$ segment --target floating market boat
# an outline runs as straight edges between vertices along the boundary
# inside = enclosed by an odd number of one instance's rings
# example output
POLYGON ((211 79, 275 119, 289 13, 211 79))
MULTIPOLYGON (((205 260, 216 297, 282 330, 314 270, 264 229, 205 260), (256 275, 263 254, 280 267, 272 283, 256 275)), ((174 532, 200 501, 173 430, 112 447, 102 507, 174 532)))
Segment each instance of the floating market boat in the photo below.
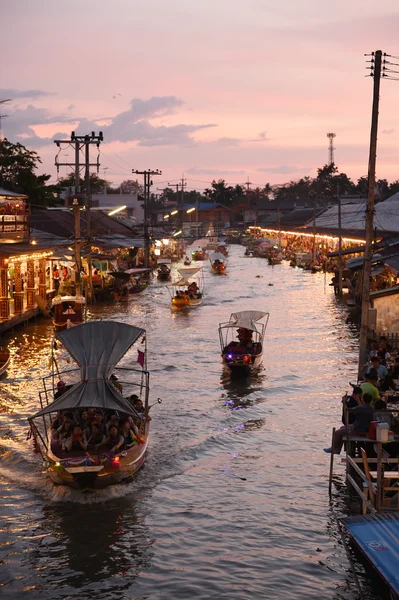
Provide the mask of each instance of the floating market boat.
POLYGON ((53 323, 57 330, 61 330, 66 328, 68 329, 76 325, 83 323, 85 319, 84 312, 86 301, 83 296, 63 296, 57 295, 52 300, 52 305, 54 312, 53 323))
POLYGON ((157 276, 159 280, 163 281, 167 281, 170 277, 171 273, 171 268, 170 266, 172 263, 171 259, 165 258, 161 259, 158 259, 157 262, 159 269, 158 267, 158 272, 157 276))
POLYGON ((223 275, 225 274, 226 268, 226 256, 219 252, 215 252, 211 254, 209 258, 211 266, 211 269, 214 274, 223 275))
POLYGON ((113 294, 115 300, 120 301, 127 301, 131 298, 142 294, 149 285, 149 280, 143 277, 152 271, 150 268, 134 268, 124 271, 110 272, 110 274, 115 280, 115 288, 113 294))
POLYGON ((222 356, 222 362, 232 375, 246 376, 259 367, 262 361, 263 347, 264 338, 269 318, 269 313, 257 311, 243 311, 231 314, 230 321, 219 324, 219 334, 222 356), (234 341, 236 336, 239 341, 234 341), (237 332, 237 336, 233 335, 237 332))
POLYGON ((10 352, 8 348, 6 348, 0 347, 0 377, 4 374, 5 374, 10 363, 10 352))
POLYGON ((281 264, 283 260, 283 255, 280 249, 273 248, 270 252, 268 259, 269 264, 272 265, 281 264))
POLYGON ((145 329, 114 321, 91 321, 57 334, 57 338, 63 345, 77 364, 78 368, 54 374, 43 379, 44 388, 40 393, 41 410, 29 419, 36 451, 40 452, 46 464, 45 474, 55 483, 86 491, 91 491, 128 480, 143 465, 148 444, 149 426, 149 372, 144 369, 146 353, 139 351, 138 362, 143 368, 117 368, 117 372, 123 374, 116 385, 112 372, 121 359, 138 341, 145 342, 145 329), (91 408, 100 410, 104 416, 117 412, 119 418, 132 417, 136 425, 134 442, 117 450, 103 439, 97 446, 79 447, 77 427, 83 412, 91 408), (75 445, 68 451, 68 442, 61 441, 51 424, 63 410, 73 419, 71 430, 75 445), (125 395, 135 392, 135 398, 139 397, 143 404, 143 411, 139 411, 121 392, 122 388, 125 395), (62 383, 64 392, 53 394, 57 388, 54 382, 59 376, 58 389, 62 383), (76 382, 66 385, 74 376, 76 382))
POLYGON ((203 301, 204 283, 202 269, 202 267, 183 267, 177 270, 181 277, 178 281, 167 284, 169 292, 171 296, 171 301, 172 309, 177 310, 185 309, 195 307, 201 305, 203 301))

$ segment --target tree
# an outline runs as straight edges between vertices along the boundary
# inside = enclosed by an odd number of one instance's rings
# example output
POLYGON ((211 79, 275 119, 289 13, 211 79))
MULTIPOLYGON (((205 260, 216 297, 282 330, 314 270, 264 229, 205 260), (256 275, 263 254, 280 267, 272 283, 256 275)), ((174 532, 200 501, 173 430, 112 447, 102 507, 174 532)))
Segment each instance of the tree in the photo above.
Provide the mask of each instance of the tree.
POLYGON ((216 182, 215 180, 212 181, 211 188, 204 189, 204 195, 215 203, 219 203, 224 205, 228 207, 232 207, 235 203, 243 200, 244 193, 243 186, 237 185, 234 187, 230 186, 226 186, 225 180, 221 179, 216 182))
POLYGON ((0 143, 0 185, 10 191, 25 194, 29 197, 29 202, 33 204, 46 205, 59 202, 57 195, 60 190, 58 185, 46 185, 51 176, 46 174, 38 175, 35 172, 39 167, 41 160, 37 153, 29 150, 20 143, 14 144, 9 141, 5 138, 0 143))
POLYGON ((139 184, 140 183, 136 180, 135 180, 128 179, 123 181, 120 185, 120 189, 121 189, 123 194, 143 194, 143 186, 139 184))
MULTIPOLYGON (((90 177, 90 189, 91 193, 100 193, 104 192, 104 189, 111 190, 112 182, 105 179, 100 178, 97 174, 91 172, 90 177)), ((59 179, 59 187, 64 188, 75 187, 75 173, 71 172, 65 177, 59 179)), ((85 180, 80 177, 80 187, 83 191, 85 187, 85 180)))

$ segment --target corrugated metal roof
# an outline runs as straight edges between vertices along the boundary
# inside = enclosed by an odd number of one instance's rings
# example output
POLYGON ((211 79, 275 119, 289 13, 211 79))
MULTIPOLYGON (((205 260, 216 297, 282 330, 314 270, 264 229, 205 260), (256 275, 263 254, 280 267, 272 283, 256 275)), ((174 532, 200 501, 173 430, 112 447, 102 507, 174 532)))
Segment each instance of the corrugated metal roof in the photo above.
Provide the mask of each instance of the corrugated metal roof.
POLYGON ((395 514, 377 514, 352 517, 342 519, 343 526, 347 529, 357 545, 371 563, 394 592, 399 595, 399 515, 395 514))

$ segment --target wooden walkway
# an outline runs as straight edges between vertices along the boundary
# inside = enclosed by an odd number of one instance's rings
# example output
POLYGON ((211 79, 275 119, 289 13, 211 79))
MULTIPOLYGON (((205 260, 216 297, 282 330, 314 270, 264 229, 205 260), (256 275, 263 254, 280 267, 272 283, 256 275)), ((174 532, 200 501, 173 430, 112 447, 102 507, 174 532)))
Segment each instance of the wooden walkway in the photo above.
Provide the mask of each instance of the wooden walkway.
POLYGON ((22 324, 26 323, 30 320, 36 318, 40 313, 39 307, 33 308, 35 309, 26 310, 21 314, 12 316, 6 321, 0 322, 0 334, 22 324))

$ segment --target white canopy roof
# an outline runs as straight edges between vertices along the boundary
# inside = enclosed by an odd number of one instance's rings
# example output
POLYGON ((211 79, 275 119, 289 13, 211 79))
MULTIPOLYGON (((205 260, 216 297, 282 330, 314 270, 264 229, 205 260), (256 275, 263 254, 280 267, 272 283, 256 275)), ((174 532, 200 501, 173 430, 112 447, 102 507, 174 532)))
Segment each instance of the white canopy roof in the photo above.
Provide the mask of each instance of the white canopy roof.
POLYGON ((191 248, 202 248, 202 249, 209 244, 209 239, 203 238, 201 239, 196 240, 191 244, 191 248))
POLYGON ((218 260, 224 263, 226 259, 226 258, 222 253, 218 252, 214 252, 210 255, 210 259, 213 263, 216 260, 218 260))
POLYGON ((181 277, 177 282, 173 282, 168 284, 170 286, 183 286, 189 283, 190 278, 200 271, 201 271, 202 267, 194 266, 196 267, 182 267, 178 269, 179 274, 180 272, 181 277))
POLYGON ((52 306, 60 304, 64 302, 76 302, 80 304, 84 304, 86 303, 86 299, 82 296, 55 296, 52 300, 52 306))
POLYGON ((131 414, 131 407, 109 380, 111 374, 114 367, 138 338, 145 333, 145 330, 127 324, 114 321, 91 321, 61 332, 56 336, 62 343, 80 367, 81 375, 81 382, 75 385, 47 407, 35 415, 35 418, 43 414, 60 410, 90 407, 118 410, 131 414))
POLYGON ((230 319, 229 326, 248 329, 253 331, 257 331, 256 322, 260 321, 263 318, 269 314, 267 312, 253 311, 244 311, 231 314, 230 319))

